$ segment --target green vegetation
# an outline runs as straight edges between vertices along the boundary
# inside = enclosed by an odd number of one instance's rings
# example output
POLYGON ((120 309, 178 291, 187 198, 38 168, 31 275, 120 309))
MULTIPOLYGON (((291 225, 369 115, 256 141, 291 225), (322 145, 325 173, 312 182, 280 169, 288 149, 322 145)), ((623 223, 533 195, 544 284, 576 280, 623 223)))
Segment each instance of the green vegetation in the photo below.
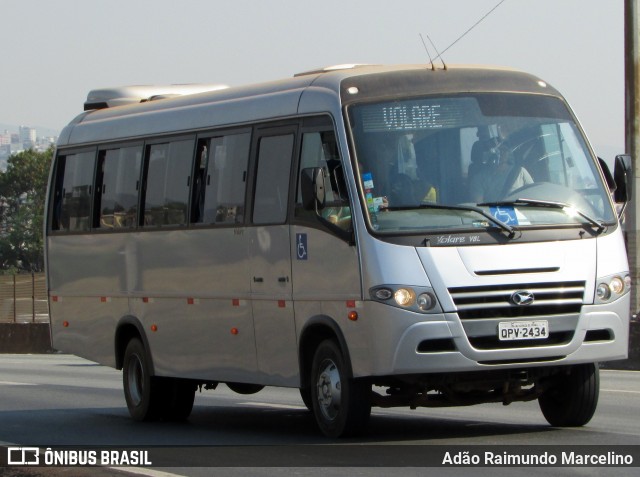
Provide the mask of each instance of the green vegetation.
POLYGON ((43 236, 44 210, 49 170, 53 154, 53 147, 43 152, 38 152, 31 149, 9 156, 6 172, 0 172, 0 274, 11 274, 25 272, 40 272, 44 270, 43 236))

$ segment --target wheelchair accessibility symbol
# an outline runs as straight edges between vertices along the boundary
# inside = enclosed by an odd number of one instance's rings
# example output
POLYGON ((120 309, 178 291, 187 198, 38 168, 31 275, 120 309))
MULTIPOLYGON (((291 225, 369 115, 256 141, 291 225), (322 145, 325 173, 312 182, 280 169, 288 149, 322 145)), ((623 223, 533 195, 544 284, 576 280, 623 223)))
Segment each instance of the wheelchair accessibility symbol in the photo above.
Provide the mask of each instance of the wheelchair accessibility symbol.
POLYGON ((296 233, 296 240, 297 260, 307 260, 308 257, 307 252, 307 233, 296 233))
POLYGON ((493 217, 498 220, 508 225, 518 225, 518 220, 515 209, 512 207, 503 207, 490 207, 490 212, 493 217))

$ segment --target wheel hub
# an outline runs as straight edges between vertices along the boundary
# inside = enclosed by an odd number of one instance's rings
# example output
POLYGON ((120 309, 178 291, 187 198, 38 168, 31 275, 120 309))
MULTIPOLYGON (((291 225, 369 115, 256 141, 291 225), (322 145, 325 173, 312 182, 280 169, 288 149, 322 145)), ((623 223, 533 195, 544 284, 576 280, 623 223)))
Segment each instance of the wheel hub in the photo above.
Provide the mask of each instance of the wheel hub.
POLYGON ((339 372, 337 367, 334 362, 330 360, 326 360, 321 367, 322 370, 318 376, 317 387, 318 402, 322 413, 326 419, 331 420, 335 419, 339 412, 341 399, 341 385, 339 372))

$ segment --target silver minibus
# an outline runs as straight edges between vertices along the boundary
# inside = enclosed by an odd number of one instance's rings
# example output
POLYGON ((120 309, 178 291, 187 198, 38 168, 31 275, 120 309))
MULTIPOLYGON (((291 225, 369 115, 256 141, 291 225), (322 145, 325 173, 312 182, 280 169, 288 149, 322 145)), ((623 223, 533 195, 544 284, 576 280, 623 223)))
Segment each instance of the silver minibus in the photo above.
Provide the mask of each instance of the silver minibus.
POLYGON ((596 411, 599 389, 598 362, 626 358, 628 345, 630 276, 619 217, 631 194, 629 157, 617 156, 613 170, 596 157, 572 111, 556 89, 533 75, 505 68, 415 65, 392 66, 338 65, 267 83, 243 87, 197 86, 115 88, 91 91, 82 113, 61 132, 50 177, 45 235, 53 347, 123 371, 124 394, 131 416, 137 420, 188 418, 198 389, 214 389, 222 382, 238 393, 256 393, 266 386, 297 388, 325 436, 354 435, 366 429, 372 407, 439 407, 538 400, 544 418, 553 426, 582 426, 596 411))

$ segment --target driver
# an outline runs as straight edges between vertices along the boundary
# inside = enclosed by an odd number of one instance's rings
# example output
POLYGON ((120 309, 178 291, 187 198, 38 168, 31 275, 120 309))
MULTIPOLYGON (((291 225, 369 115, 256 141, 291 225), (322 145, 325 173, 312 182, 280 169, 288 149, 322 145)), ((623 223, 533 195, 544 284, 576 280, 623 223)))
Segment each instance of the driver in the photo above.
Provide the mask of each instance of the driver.
POLYGON ((530 174, 526 169, 515 162, 508 140, 508 126, 498 124, 499 142, 492 150, 494 157, 493 163, 484 168, 478 174, 471 177, 469 185, 472 201, 476 203, 489 202, 495 201, 507 196, 512 192, 518 189, 534 182, 530 174))

